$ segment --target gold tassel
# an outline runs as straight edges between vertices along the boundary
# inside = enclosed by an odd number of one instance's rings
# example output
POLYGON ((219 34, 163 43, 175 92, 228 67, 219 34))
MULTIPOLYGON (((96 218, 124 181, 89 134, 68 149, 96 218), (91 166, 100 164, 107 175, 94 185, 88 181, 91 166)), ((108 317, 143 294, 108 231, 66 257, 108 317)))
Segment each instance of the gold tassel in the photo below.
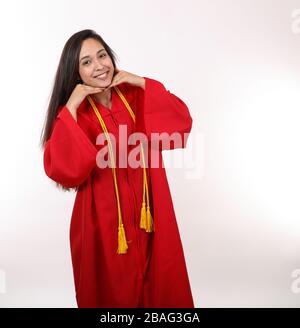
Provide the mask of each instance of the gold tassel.
POLYGON ((150 208, 149 204, 147 207, 146 222, 146 232, 152 232, 154 230, 153 227, 153 219, 151 215, 150 208))
POLYGON ((150 209, 149 192, 148 193, 147 176, 145 162, 142 143, 141 145, 141 155, 143 162, 143 198, 141 211, 140 228, 144 229, 147 231, 145 232, 150 232, 154 231, 153 223, 153 219, 151 215, 150 209), (147 199, 147 211, 146 208, 146 202, 145 195, 147 199))
MULTIPOLYGON (((106 126, 98 110, 91 97, 87 95, 87 98, 93 108, 96 115, 105 134, 108 144, 110 157, 112 162, 112 170, 114 181, 116 195, 118 208, 119 225, 118 228, 118 247, 117 254, 123 254, 127 253, 128 246, 127 244, 124 227, 122 221, 122 217, 119 196, 117 180, 111 142, 106 126)), ((145 229, 147 233, 154 231, 154 224, 153 219, 151 215, 149 203, 149 194, 147 182, 147 176, 143 148, 141 143, 141 153, 144 166, 143 167, 144 172, 143 177, 143 198, 141 212, 140 224, 140 228, 145 229), (147 198, 147 204, 146 202, 145 195, 147 198)), ((127 101, 119 89, 115 85, 114 90, 116 91, 126 107, 132 118, 135 124, 135 115, 127 101)))
POLYGON ((142 202, 141 214, 140 223, 140 228, 142 229, 146 229, 146 203, 144 202, 142 202))
POLYGON ((128 246, 126 240, 125 232, 123 224, 120 224, 118 228, 118 248, 117 253, 119 254, 123 254, 127 253, 128 246))

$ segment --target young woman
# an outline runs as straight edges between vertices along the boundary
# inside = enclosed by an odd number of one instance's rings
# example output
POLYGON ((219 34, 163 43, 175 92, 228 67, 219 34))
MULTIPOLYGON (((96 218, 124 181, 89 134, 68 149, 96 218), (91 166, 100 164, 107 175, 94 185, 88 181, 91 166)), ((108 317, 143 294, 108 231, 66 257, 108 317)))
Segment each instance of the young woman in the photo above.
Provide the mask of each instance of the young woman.
POLYGON ((42 137, 45 173, 62 189, 77 191, 70 224, 70 241, 77 305, 83 307, 194 307, 184 255, 161 153, 164 149, 184 148, 192 125, 192 119, 185 103, 169 91, 158 81, 117 69, 114 52, 98 34, 91 30, 83 30, 72 35, 66 43, 62 52, 46 117, 42 137), (165 141, 174 133, 180 136, 182 143, 165 141), (127 165, 119 165, 125 159, 127 165), (158 133, 164 136, 160 139, 158 133))

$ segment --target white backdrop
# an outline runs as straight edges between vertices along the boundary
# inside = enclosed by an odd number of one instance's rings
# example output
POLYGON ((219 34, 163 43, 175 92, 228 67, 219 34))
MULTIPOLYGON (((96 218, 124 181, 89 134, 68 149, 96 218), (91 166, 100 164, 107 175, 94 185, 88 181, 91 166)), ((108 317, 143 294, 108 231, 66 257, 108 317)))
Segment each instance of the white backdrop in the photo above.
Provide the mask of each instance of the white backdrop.
POLYGON ((187 103, 194 121, 187 149, 164 152, 165 164, 184 153, 187 164, 185 168, 166 168, 185 253, 196 307, 300 307, 300 181, 299 130, 300 44, 300 0, 179 0, 77 1, 73 0, 21 1, 12 0, 0 4, 1 62, 1 143, 0 294, 0 307, 76 307, 69 244, 69 225, 75 193, 60 192, 44 173, 39 138, 58 61, 64 44, 73 33, 89 27, 99 33, 118 55, 118 68, 143 76, 147 76, 158 80, 187 103))

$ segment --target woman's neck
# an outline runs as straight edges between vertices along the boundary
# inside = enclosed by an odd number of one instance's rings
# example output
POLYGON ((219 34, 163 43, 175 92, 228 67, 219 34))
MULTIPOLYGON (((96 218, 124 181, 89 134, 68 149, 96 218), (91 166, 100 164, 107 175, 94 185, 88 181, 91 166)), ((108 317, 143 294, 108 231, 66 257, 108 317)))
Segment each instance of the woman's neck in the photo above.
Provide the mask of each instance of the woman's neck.
POLYGON ((111 108, 111 101, 112 95, 111 88, 107 89, 109 90, 104 91, 94 94, 93 95, 93 96, 96 101, 96 102, 100 103, 106 107, 109 108, 111 108))

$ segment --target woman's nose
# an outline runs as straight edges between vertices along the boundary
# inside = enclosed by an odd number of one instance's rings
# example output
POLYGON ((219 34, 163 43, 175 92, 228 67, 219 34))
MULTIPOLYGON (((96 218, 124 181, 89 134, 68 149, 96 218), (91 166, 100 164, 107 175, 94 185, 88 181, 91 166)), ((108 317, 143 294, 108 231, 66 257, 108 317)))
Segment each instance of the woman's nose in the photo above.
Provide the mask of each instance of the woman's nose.
POLYGON ((95 70, 99 69, 99 70, 103 69, 103 66, 99 59, 97 61, 96 59, 94 66, 95 70))

